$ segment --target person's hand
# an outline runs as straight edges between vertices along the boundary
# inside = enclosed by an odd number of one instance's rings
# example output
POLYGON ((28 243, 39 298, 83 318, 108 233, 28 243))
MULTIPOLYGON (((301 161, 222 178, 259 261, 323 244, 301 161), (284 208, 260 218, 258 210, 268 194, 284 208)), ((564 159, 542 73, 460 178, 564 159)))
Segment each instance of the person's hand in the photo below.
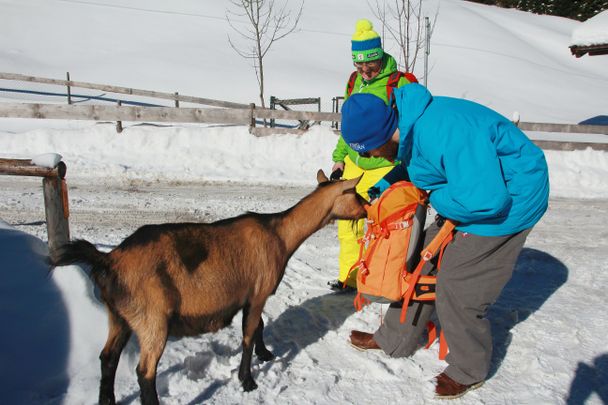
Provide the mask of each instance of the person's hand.
POLYGON ((378 198, 379 198, 382 193, 378 187, 374 186, 373 186, 369 188, 367 192, 369 197, 369 200, 372 201, 378 198))
POLYGON ((371 187, 367 191, 370 201, 372 201, 377 198, 379 198, 384 191, 388 188, 390 187, 390 183, 383 178, 384 179, 381 179, 371 187))
POLYGON ((342 177, 344 168, 344 162, 337 162, 333 165, 332 170, 332 172, 330 176, 330 180, 335 181, 333 180, 338 180, 342 177))
POLYGON ((331 172, 330 179, 331 181, 335 181, 340 180, 343 174, 343 172, 341 169, 337 169, 331 172))

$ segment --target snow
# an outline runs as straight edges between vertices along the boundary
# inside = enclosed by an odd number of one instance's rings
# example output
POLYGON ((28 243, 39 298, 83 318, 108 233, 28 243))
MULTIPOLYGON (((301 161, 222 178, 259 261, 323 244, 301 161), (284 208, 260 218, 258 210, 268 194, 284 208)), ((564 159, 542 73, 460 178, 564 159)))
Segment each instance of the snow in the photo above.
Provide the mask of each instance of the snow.
MULTIPOLYGON (((252 137, 244 127, 201 125, 147 126, 124 122, 124 132, 116 134, 114 123, 0 119, 0 157, 32 159, 45 166, 56 163, 59 155, 66 164, 70 197, 72 238, 85 238, 107 252, 142 224, 166 218, 221 219, 247 211, 274 212, 288 208, 313 188, 316 169, 331 167, 330 157, 336 138, 328 126, 315 127, 303 136, 252 137)), ((608 210, 608 155, 589 149, 575 152, 545 151, 550 170, 551 198, 549 211, 530 236, 512 279, 490 314, 496 340, 492 371, 484 387, 453 403, 580 403, 599 404, 608 402, 608 346, 605 342, 608 274, 605 220, 608 210)), ((266 342, 278 359, 262 364, 254 360, 253 375, 260 387, 252 393, 243 393, 236 375, 240 358, 240 315, 230 327, 211 335, 169 341, 159 366, 158 388, 162 403, 263 403, 314 404, 337 403, 433 403, 431 379, 445 367, 434 346, 407 359, 393 359, 376 352, 358 352, 346 343, 351 329, 375 330, 383 307, 377 304, 355 314, 350 296, 329 295, 325 283, 337 275, 336 225, 330 225, 306 241, 289 262, 284 280, 265 308, 266 342)), ((229 48, 223 2, 118 0, 0 1, 0 71, 59 78, 69 70, 73 79, 240 102, 259 102, 252 68, 229 48)), ((92 285, 78 266, 65 266, 48 275, 45 227, 38 180, 1 176, 0 213, 0 321, 4 327, 0 339, 0 402, 10 404, 95 404, 99 381, 99 355, 107 331, 105 309, 95 300, 92 285)), ((543 16, 460 1, 427 1, 426 15, 439 14, 431 48, 429 84, 432 93, 472 99, 522 121, 574 123, 605 118, 608 89, 608 58, 572 59, 568 49, 571 31, 580 24, 560 17, 543 16)), ((340 95, 351 70, 349 42, 356 19, 372 16, 365 2, 306 0, 301 30, 277 43, 267 56, 267 94, 284 98, 321 96, 327 112, 333 96, 340 95)), ((137 343, 132 341, 123 353, 116 381, 117 398, 123 403, 139 403, 139 390, 134 371, 138 357, 137 343)), ((2 102, 52 100, 1 92, 2 102)), ((1 87, 45 88, 30 84, 3 82, 1 87)), ((423 71, 420 60, 414 73, 423 71)))
POLYGON ((42 167, 52 168, 56 167, 58 163, 62 160, 62 156, 58 154, 54 153, 42 153, 44 154, 37 155, 32 158, 31 161, 32 164, 42 167))
POLYGON ((571 45, 586 46, 608 44, 608 9, 583 22, 572 32, 571 45))

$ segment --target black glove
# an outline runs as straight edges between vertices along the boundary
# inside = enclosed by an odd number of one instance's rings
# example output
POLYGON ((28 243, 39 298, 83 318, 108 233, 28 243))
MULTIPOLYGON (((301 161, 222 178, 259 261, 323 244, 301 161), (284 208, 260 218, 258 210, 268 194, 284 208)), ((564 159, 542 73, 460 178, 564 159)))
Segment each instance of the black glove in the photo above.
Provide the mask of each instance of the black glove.
POLYGON ((382 193, 382 192, 379 187, 373 186, 369 188, 367 192, 370 199, 370 201, 372 201, 378 198, 379 198, 382 193))
POLYGON ((330 180, 335 181, 335 180, 339 180, 342 176, 343 174, 343 170, 341 169, 337 169, 333 171, 330 176, 330 180))
POLYGON ((435 221, 438 227, 442 227, 444 225, 446 218, 438 214, 435 217, 435 221))

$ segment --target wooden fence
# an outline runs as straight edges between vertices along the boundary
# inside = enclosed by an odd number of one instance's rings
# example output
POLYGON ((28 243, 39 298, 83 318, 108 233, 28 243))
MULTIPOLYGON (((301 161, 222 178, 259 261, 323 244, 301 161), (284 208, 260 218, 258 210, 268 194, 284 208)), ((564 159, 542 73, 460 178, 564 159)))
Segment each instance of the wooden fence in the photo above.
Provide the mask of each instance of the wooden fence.
MULTIPOLYGON (((321 97, 313 98, 282 99, 280 99, 274 96, 270 96, 270 109, 275 110, 277 105, 281 107, 288 112, 293 110, 288 106, 301 105, 310 105, 312 104, 317 105, 317 111, 321 112, 321 97)), ((299 123, 298 129, 308 129, 311 124, 309 121, 300 120, 299 123)), ((273 128, 275 127, 275 119, 270 119, 270 127, 273 128)))
MULTIPOLYGON (((284 111, 258 108, 253 104, 242 104, 190 96, 152 91, 66 80, 51 79, 7 73, 0 73, 0 79, 79 87, 117 93, 172 100, 176 103, 176 107, 82 105, 0 103, 0 117, 81 120, 104 121, 164 122, 169 123, 203 123, 249 125, 251 133, 257 136, 263 136, 275 134, 303 134, 306 130, 298 128, 276 128, 256 127, 256 120, 293 120, 303 122, 331 122, 333 128, 337 129, 336 123, 341 120, 341 113, 335 112, 284 111), (179 101, 202 104, 221 108, 179 108, 179 101)), ((608 125, 588 125, 521 122, 517 125, 525 131, 578 133, 583 134, 601 134, 608 135, 608 125)), ((546 149, 570 150, 590 148, 601 150, 608 150, 608 137, 606 143, 534 140, 536 144, 546 149)), ((121 129, 123 125, 117 125, 117 130, 121 129)), ((298 99, 309 101, 314 99, 298 99)), ((336 99, 334 108, 338 103, 336 99)))
POLYGON ((175 102, 185 102, 227 108, 249 108, 249 104, 244 104, 190 96, 180 95, 177 93, 168 93, 115 86, 85 82, 44 78, 10 73, 0 73, 0 79, 7 80, 20 81, 65 86, 68 88, 68 96, 72 87, 91 89, 120 94, 134 95, 160 99, 164 99, 171 100, 175 102))
POLYGON ((0 159, 0 175, 34 176, 43 178, 42 182, 46 217, 48 242, 50 252, 68 242, 70 238, 69 227, 69 209, 67 191, 67 185, 65 181, 66 167, 65 163, 60 161, 54 168, 47 168, 34 165, 29 159, 0 159))

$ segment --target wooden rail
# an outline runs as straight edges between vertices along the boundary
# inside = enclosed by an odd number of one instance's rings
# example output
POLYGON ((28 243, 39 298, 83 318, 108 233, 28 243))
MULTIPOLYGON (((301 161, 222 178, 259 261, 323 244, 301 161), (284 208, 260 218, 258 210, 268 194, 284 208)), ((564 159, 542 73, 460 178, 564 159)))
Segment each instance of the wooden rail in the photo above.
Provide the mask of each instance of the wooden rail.
POLYGON ((66 167, 65 163, 60 161, 54 168, 41 167, 35 165, 28 159, 0 159, 0 175, 34 176, 43 178, 42 182, 45 207, 49 251, 52 251, 58 248, 70 240, 69 225, 69 209, 67 193, 67 185, 65 181, 66 167))
POLYGON ((570 124, 537 123, 531 122, 521 122, 517 124, 519 128, 525 131, 551 132, 558 133, 571 133, 594 134, 603 134, 608 135, 608 125, 592 125, 570 124))
POLYGON ((534 143, 542 149, 547 150, 561 150, 565 151, 582 150, 589 148, 596 150, 608 151, 608 143, 582 142, 560 141, 538 140, 532 140, 533 144, 534 143))
POLYGON ((68 80, 62 80, 45 78, 9 73, 0 73, 0 79, 58 85, 70 87, 75 87, 91 89, 114 93, 143 96, 147 97, 171 100, 177 102, 181 101, 218 107, 231 108, 240 108, 245 109, 249 108, 249 104, 244 104, 217 100, 183 95, 175 93, 168 93, 115 86, 68 80))
MULTIPOLYGON (((288 111, 293 111, 289 106, 298 105, 308 105, 313 104, 317 105, 318 112, 322 111, 321 110, 321 101, 320 97, 314 98, 307 98, 285 99, 280 99, 274 96, 270 96, 270 109, 275 110, 277 105, 288 111)), ((306 120, 300 120, 299 123, 298 129, 306 129, 310 127, 311 123, 306 120)), ((275 120, 273 117, 270 121, 270 127, 275 128, 275 120)))
MULTIPOLYGON (((0 117, 105 121, 158 122, 173 123, 204 123, 248 125, 251 133, 257 136, 263 136, 275 134, 301 134, 306 132, 300 129, 280 128, 265 128, 255 127, 255 119, 278 119, 322 122, 321 121, 337 122, 341 120, 341 113, 298 111, 284 111, 256 108, 252 103, 248 109, 186 108, 135 106, 75 105, 54 104, 0 103, 0 117)), ((600 134, 608 135, 608 125, 587 125, 520 122, 518 125, 521 130, 528 131, 591 134, 600 134)), ((584 149, 588 147, 598 150, 608 150, 608 138, 606 143, 538 140, 534 142, 545 149, 564 150, 584 149)))
POLYGON ((299 120, 330 121, 339 120, 340 115, 333 113, 293 111, 283 111, 252 108, 246 109, 216 109, 160 107, 123 106, 80 105, 46 104, 0 103, 0 117, 52 119, 128 121, 205 123, 249 125, 254 118, 269 118, 299 120))

